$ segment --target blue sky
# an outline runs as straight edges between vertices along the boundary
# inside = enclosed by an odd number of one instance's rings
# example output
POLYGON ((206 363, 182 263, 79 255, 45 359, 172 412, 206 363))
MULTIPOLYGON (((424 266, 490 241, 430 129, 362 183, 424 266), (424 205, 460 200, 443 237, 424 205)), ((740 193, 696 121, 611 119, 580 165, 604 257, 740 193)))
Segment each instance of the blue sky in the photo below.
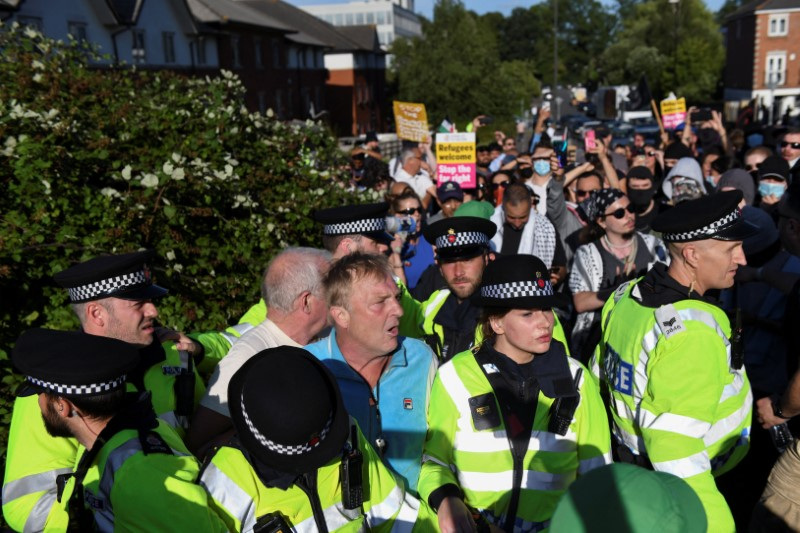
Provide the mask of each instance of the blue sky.
MULTIPOLYGON (((529 0, 463 0, 466 7, 479 13, 484 13, 488 11, 499 11, 505 14, 509 14, 515 7, 527 7, 536 3, 529 0)), ((415 7, 417 12, 431 19, 435 0, 415 0, 415 7)), ((300 6, 313 4, 346 3, 350 0, 287 0, 289 3, 300 6)), ((724 0, 705 0, 710 10, 715 11, 719 9, 724 0)))

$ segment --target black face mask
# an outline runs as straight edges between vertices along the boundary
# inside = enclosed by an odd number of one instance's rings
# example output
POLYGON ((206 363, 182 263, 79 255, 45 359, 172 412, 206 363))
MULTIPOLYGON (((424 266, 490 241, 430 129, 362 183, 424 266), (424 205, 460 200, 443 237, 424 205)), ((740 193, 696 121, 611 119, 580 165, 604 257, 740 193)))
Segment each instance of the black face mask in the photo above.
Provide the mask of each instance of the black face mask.
POLYGON ((521 178, 526 179, 528 179, 533 176, 534 170, 532 167, 527 167, 525 168, 520 168, 518 172, 521 178))
POLYGON ((653 186, 648 189, 630 189, 626 192, 631 204, 637 212, 642 212, 648 208, 655 193, 655 189, 653 186))

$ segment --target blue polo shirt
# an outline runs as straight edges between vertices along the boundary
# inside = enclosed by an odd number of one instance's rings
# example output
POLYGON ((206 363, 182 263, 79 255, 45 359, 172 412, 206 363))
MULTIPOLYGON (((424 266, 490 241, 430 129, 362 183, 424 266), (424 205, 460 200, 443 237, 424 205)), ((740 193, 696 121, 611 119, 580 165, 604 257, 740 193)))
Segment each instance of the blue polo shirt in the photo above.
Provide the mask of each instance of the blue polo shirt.
POLYGON ((362 431, 376 450, 376 439, 381 438, 387 442, 383 458, 394 472, 401 476, 410 490, 416 495, 427 426, 426 416, 430 390, 437 368, 437 360, 431 349, 423 341, 399 336, 401 342, 375 388, 371 391, 362 377, 347 364, 337 344, 335 330, 329 336, 304 348, 324 363, 335 376, 341 390, 346 409, 357 421, 362 431), (370 398, 377 400, 377 405, 370 405, 370 398))

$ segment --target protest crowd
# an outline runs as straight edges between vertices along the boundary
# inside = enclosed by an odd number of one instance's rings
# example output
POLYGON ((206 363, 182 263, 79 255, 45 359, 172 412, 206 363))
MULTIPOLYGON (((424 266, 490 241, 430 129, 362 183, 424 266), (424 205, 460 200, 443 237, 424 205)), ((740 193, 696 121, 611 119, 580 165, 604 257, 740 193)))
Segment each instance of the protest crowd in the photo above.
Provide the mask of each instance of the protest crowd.
MULTIPOLYGON (((682 127, 615 146, 611 129, 600 124, 578 139, 560 136, 547 107, 530 126, 495 134, 492 144, 450 151, 468 166, 465 179, 441 179, 446 167, 432 133, 420 141, 405 141, 398 156, 385 161, 375 133, 351 152, 351 188, 375 190, 385 202, 322 209, 312 213, 325 248, 288 247, 264 263, 261 297, 236 324, 223 331, 180 332, 158 326, 159 298, 168 292, 151 276, 152 251, 102 255, 52 274, 66 292, 82 331, 35 329, 22 332, 11 354, 14 366, 25 378, 14 402, 2 494, 3 517, 13 531, 444 531, 567 532, 580 531, 800 531, 800 455, 793 416, 800 414, 799 344, 792 328, 800 316, 800 130, 783 127, 737 129, 724 126, 720 113, 689 109, 682 127)), ((483 114, 465 126, 468 133, 492 126, 483 114)))

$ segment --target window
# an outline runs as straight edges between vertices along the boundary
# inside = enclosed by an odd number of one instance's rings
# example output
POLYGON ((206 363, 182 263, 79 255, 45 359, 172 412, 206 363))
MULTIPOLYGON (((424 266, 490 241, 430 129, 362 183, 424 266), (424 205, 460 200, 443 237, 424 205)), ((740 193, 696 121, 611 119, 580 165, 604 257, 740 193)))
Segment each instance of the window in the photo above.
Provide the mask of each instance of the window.
POLYGON ((344 14, 338 13, 335 16, 335 25, 337 26, 341 26, 344 24, 343 15, 344 14))
POLYGON ((386 14, 387 19, 386 20, 387 24, 393 24, 393 15, 392 11, 388 11, 386 14))
POLYGON ((772 82, 776 86, 781 86, 785 84, 786 78, 786 52, 768 52, 766 59, 766 68, 765 85, 769 86, 772 82))
POLYGON ((197 65, 207 65, 206 45, 206 41, 205 37, 198 37, 196 41, 197 57, 197 65))
POLYGON ((255 66, 258 68, 263 68, 262 47, 262 41, 259 37, 254 40, 254 50, 255 54, 254 56, 255 66))
POLYGON ((237 68, 241 68, 240 47, 240 38, 237 36, 231 36, 230 43, 231 44, 232 60, 233 67, 237 68))
POLYGON ((354 23, 354 18, 352 13, 347 13, 345 16, 345 25, 348 26, 352 26, 354 23))
POLYGON ((257 93, 258 101, 258 108, 261 113, 265 113, 266 109, 266 92, 264 91, 260 91, 257 93))
POLYGON ((788 14, 777 14, 775 15, 770 15, 768 23, 768 36, 772 37, 788 35, 788 14))
POLYGON ((283 105, 282 90, 278 88, 275 92, 275 112, 280 119, 284 117, 283 105))
POLYGON ((371 12, 368 12, 366 15, 366 23, 369 24, 374 24, 375 22, 375 13, 371 12))
POLYGON ((364 23, 364 14, 362 13, 357 13, 355 16, 355 23, 358 25, 363 25, 364 23))
POLYGON ((376 15, 377 24, 381 25, 386 23, 386 16, 385 12, 378 12, 376 15))
POLYGON ((70 21, 68 24, 68 33, 75 41, 83 43, 87 41, 87 25, 81 22, 77 22, 70 21))
POLYGON ((142 29, 136 29, 132 31, 132 57, 134 64, 142 64, 146 63, 146 48, 145 31, 142 29))
POLYGON ((20 16, 16 19, 20 25, 30 27, 40 32, 44 31, 43 30, 43 23, 41 17, 25 16, 20 16))
POLYGON ((272 64, 274 68, 281 68, 280 53, 280 41, 274 38, 270 40, 270 45, 272 53, 272 64))
POLYGON ((164 61, 166 64, 175 63, 176 59, 175 56, 174 33, 170 32, 162 32, 162 36, 164 55, 164 61))

